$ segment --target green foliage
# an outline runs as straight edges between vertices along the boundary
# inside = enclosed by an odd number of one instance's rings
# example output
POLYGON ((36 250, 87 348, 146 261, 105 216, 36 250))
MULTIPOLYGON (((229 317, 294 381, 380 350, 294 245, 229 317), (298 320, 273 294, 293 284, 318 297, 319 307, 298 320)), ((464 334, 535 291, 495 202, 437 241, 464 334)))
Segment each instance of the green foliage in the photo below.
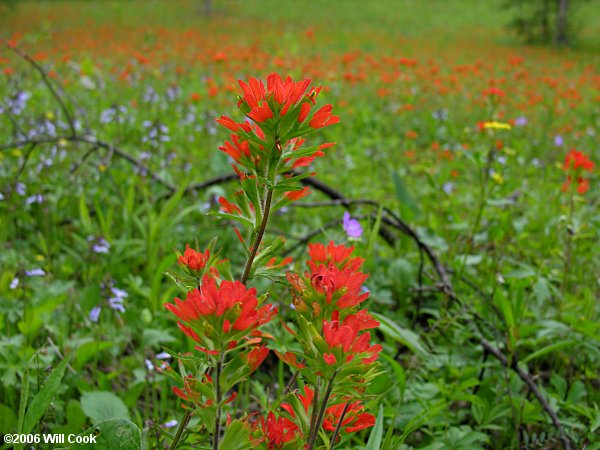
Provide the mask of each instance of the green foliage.
MULTIPOLYGON (((366 230, 360 240, 348 240, 340 224, 342 207, 284 208, 272 217, 276 235, 266 234, 265 243, 281 246, 280 233, 296 262, 304 259, 302 240, 347 242, 364 258, 370 295, 363 307, 376 312, 382 327, 371 338, 383 345, 378 371, 365 393, 365 410, 378 415, 375 428, 345 435, 335 448, 396 450, 451 448, 563 448, 559 433, 528 385, 512 369, 481 349, 482 336, 533 379, 576 448, 595 448, 600 426, 600 335, 597 273, 600 267, 597 168, 590 176, 590 192, 574 196, 572 216, 567 195, 561 192, 564 155, 572 146, 586 153, 598 164, 597 44, 598 2, 569 1, 569 26, 587 46, 560 51, 504 44, 500 26, 510 17, 518 19, 527 40, 555 40, 556 1, 537 0, 515 2, 463 0, 313 2, 309 11, 274 0, 240 2, 216 1, 213 23, 197 16, 190 1, 154 3, 150 9, 138 2, 21 2, 0 20, 6 37, 23 30, 21 45, 57 76, 53 82, 67 91, 68 107, 83 125, 86 117, 94 134, 144 164, 142 169, 113 150, 70 141, 36 145, 27 158, 28 146, 4 148, 0 155, 0 432, 99 433, 101 442, 93 448, 162 448, 171 442, 184 412, 172 390, 181 380, 169 378, 164 351, 200 362, 192 341, 183 337, 162 305, 183 294, 163 273, 168 272, 179 281, 175 252, 196 241, 201 249, 218 235, 224 277, 236 277, 248 251, 238 242, 228 215, 216 225, 206 214, 218 210, 217 197, 235 198, 232 183, 185 190, 187 186, 231 171, 226 155, 216 149, 229 134, 216 128, 214 117, 233 112, 231 87, 237 78, 277 70, 297 75, 314 70, 313 81, 328 86, 321 94, 343 119, 339 129, 325 131, 323 141, 338 143, 308 170, 349 198, 374 199, 406 221, 444 267, 457 299, 452 298, 427 254, 410 237, 392 227, 387 210, 358 202, 347 207, 366 230), (170 141, 148 144, 146 122, 168 126, 170 141), (476 123, 487 119, 513 123, 511 130, 479 130, 476 123), (125 291, 124 312, 111 308, 112 287, 125 291), (507 94, 493 102, 481 94, 493 84, 507 94), (103 121, 107 111, 123 107, 120 120, 103 121), (102 237, 110 246, 105 254, 94 250, 102 237), (218 85, 216 96, 208 94, 209 79, 218 85), (572 261, 569 272, 565 268, 570 241, 572 261), (43 269, 45 276, 26 276, 32 269, 43 269), (202 96, 197 103, 189 99, 194 91, 202 96), (228 60, 211 60, 220 51, 228 60), (144 100, 153 90, 157 100, 144 100), (105 36, 101 46, 92 37, 105 36)), ((271 354, 257 371, 247 376, 237 360, 225 369, 225 388, 247 377, 248 384, 226 408, 234 420, 221 437, 223 449, 247 435, 238 419, 287 400, 300 417, 304 408, 283 393, 293 374, 271 354)), ((17 121, 26 132, 52 126, 64 134, 66 119, 33 68, 3 48, 0 69, 14 69, 15 75, 0 74, 1 109, 23 91, 30 96, 17 121)), ((292 297, 278 275, 251 281, 290 323, 292 297)), ((204 448, 212 411, 208 409, 191 418, 185 441, 204 448)), ((269 348, 298 350, 292 336, 277 322, 265 329, 277 340, 264 339, 269 348)), ((0 115, 0 147, 15 141, 19 133, 7 114, 0 115)), ((329 201, 314 189, 307 202, 329 201)))
POLYGON ((99 391, 93 392, 83 392, 81 399, 81 407, 85 415, 91 419, 92 423, 97 424, 107 420, 118 418, 124 418, 129 419, 130 416, 127 408, 123 401, 117 396, 111 392, 99 391))

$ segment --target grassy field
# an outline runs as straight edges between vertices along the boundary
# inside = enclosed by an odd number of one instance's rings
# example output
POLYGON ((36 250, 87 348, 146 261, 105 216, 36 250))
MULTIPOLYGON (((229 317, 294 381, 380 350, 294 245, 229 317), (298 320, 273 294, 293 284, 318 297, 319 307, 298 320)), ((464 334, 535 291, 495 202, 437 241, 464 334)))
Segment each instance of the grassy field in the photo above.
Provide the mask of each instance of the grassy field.
MULTIPOLYGON (((229 222, 206 214, 219 209, 219 196, 232 200, 239 185, 230 179, 232 158, 217 149, 231 134, 214 120, 224 114, 239 121, 237 81, 277 72, 324 86, 318 100, 332 105, 341 122, 310 135, 311 145, 336 142, 308 167, 311 195, 273 213, 265 239, 283 236, 294 262, 285 270, 304 272, 307 242, 337 242, 355 246, 355 254, 365 258, 367 306, 382 324, 370 334, 383 348, 377 363, 380 372, 361 395, 365 410, 377 417, 376 427, 342 435, 339 449, 409 449, 600 448, 600 321, 600 234, 598 161, 600 154, 600 7, 597 1, 583 2, 574 14, 582 29, 573 48, 557 49, 525 46, 504 27, 511 15, 493 0, 274 1, 214 1, 208 17, 202 1, 49 1, 0 3, 0 35, 6 40, 0 50, 0 199, 0 433, 83 433, 91 427, 110 437, 106 419, 127 434, 121 448, 168 448, 183 418, 182 400, 171 393, 176 383, 158 371, 166 350, 172 356, 195 349, 163 305, 184 294, 164 273, 177 269, 176 250, 197 242, 202 250, 218 235, 224 272, 239 280, 247 256, 229 222), (597 166, 575 173, 564 164, 572 149, 582 152, 597 166), (361 238, 351 238, 341 223, 346 209, 364 229, 361 238), (356 202, 334 202, 337 193, 356 202)), ((272 352, 225 409, 234 418, 275 410, 294 371, 272 352)), ((295 317, 289 285, 256 276, 249 284, 266 293, 287 323, 295 317)), ((212 448, 202 414, 194 414, 179 448, 212 448)), ((277 339, 266 346, 273 350, 294 345, 289 334, 273 321, 264 328, 277 339)), ((298 448, 264 442, 258 448, 298 448)))

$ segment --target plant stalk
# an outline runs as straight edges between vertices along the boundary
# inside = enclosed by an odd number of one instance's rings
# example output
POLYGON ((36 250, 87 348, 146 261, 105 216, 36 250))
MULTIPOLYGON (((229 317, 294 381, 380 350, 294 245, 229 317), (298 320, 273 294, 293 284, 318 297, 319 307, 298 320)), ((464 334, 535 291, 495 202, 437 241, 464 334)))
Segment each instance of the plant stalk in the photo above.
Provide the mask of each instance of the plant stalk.
POLYGON ((220 432, 221 412, 222 393, 221 391, 220 380, 223 367, 224 352, 222 350, 216 370, 215 378, 216 398, 216 405, 217 409, 216 411, 215 426, 213 440, 213 450, 219 450, 219 436, 220 432))
POLYGON ((273 188, 268 187, 263 209, 263 216, 261 224, 253 243, 250 254, 247 261, 241 280, 244 285, 247 281, 255 258, 266 229, 269 217, 269 216, 273 194, 273 188))
POLYGON ((350 405, 350 402, 347 402, 344 407, 341 415, 339 420, 337 424, 331 440, 330 450, 333 450, 334 446, 335 446, 336 440, 342 425, 344 419, 350 405))
POLYGON ((333 382, 336 375, 335 371, 333 375, 329 382, 326 391, 323 397, 320 409, 318 415, 317 419, 312 429, 311 435, 309 437, 309 441, 308 445, 307 450, 311 450, 314 448, 322 423, 327 405, 333 386, 333 382))
POLYGON ((183 418, 179 425, 178 429, 174 438, 169 448, 169 450, 175 450, 182 435, 185 428, 191 417, 192 411, 193 410, 187 410, 186 413, 183 418))

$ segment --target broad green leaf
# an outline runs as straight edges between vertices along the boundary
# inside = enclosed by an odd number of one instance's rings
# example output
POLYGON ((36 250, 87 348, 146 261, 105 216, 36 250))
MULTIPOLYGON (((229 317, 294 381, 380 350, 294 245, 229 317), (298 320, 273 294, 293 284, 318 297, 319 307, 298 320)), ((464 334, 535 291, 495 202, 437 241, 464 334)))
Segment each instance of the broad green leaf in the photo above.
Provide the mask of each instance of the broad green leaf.
POLYGON ((79 435, 84 437, 92 435, 96 435, 96 443, 78 444, 74 444, 69 447, 70 450, 90 450, 107 449, 114 450, 141 450, 141 431, 135 424, 128 420, 122 419, 113 419, 102 421, 79 435))
POLYGON ((0 423, 2 423, 3 429, 2 433, 10 433, 14 431, 13 428, 17 423, 17 417, 14 411, 10 408, 0 403, 0 423))
POLYGON ((83 392, 81 399, 81 406, 84 412, 92 421, 92 423, 97 424, 110 419, 121 418, 129 419, 130 417, 128 409, 121 399, 111 392, 105 391, 97 391, 93 392, 83 392))
POLYGON ((240 421, 236 420, 227 426, 223 439, 219 447, 222 450, 247 450, 252 448, 249 438, 250 430, 245 427, 240 421))

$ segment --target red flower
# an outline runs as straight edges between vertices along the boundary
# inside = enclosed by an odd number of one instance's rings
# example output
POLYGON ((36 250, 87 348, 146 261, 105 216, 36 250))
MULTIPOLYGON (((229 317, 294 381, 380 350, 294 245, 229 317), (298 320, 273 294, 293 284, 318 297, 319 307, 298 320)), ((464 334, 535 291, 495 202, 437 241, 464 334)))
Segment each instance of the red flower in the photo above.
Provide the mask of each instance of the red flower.
POLYGON ((164 306, 182 321, 178 325, 183 332, 204 346, 198 350, 211 354, 225 347, 231 340, 228 335, 234 335, 243 330, 250 332, 271 320, 278 311, 269 304, 259 307, 255 288, 248 289, 241 282, 224 280, 219 286, 213 278, 205 276, 200 290, 196 289, 189 291, 185 300, 175 298, 175 304, 168 303, 164 306))
POLYGON ((500 89, 501 88, 494 87, 490 87, 482 92, 483 96, 486 97, 496 97, 500 98, 505 97, 505 92, 500 89))
POLYGON ((210 256, 210 252, 207 248, 204 253, 198 252, 190 248, 189 244, 186 244, 186 249, 183 255, 178 257, 178 261, 179 265, 183 265, 187 267, 193 271, 201 271, 206 265, 210 256))
POLYGON ((574 149, 573 149, 566 155, 565 159, 563 169, 568 175, 566 180, 562 187, 562 191, 566 192, 576 184, 576 189, 579 194, 584 195, 589 189, 589 181, 582 176, 583 171, 593 172, 595 165, 585 154, 574 149))
POLYGON ((285 194, 284 194, 287 199, 291 201, 295 201, 302 198, 306 196, 310 193, 310 191, 308 187, 306 187, 301 190, 291 191, 285 192, 285 194))
POLYGON ((328 104, 319 109, 313 116, 309 123, 310 126, 315 129, 339 123, 340 120, 338 116, 332 116, 332 112, 333 106, 330 104, 328 104))
POLYGON ((564 169, 566 171, 572 168, 572 169, 576 170, 581 169, 590 172, 592 172, 595 165, 585 154, 574 149, 573 149, 565 156, 564 169))
POLYGON ((228 117, 223 115, 221 118, 215 120, 219 123, 232 131, 237 132, 241 130, 248 132, 251 130, 250 125, 245 123, 238 123, 234 121, 228 117))
POLYGON ((291 352, 286 352, 286 353, 282 355, 282 354, 275 350, 274 349, 275 354, 282 360, 288 364, 296 368, 301 369, 306 367, 305 364, 298 362, 295 354, 291 352))
MULTIPOLYGON (((373 363, 378 358, 378 353, 382 350, 382 346, 378 344, 370 346, 370 332, 359 334, 362 329, 375 327, 380 324, 371 317, 367 320, 368 313, 364 312, 361 317, 354 315, 349 315, 341 323, 339 320, 339 313, 335 311, 333 317, 332 321, 323 320, 323 336, 333 354, 337 349, 338 356, 343 356, 342 361, 350 362, 357 354, 363 356, 362 363, 367 364, 373 363)), ((330 366, 340 360, 330 354, 326 354, 325 359, 330 366)))
POLYGON ((300 112, 297 120, 301 123, 305 120, 309 113, 311 108, 311 106, 310 102, 304 102, 301 106, 300 112))
POLYGON ((257 106, 252 109, 248 114, 248 118, 249 117, 256 122, 263 122, 273 117, 273 113, 270 108, 267 102, 264 102, 261 106, 257 106))
MULTIPOLYGON (((327 431, 335 431, 345 409, 347 409, 341 424, 341 428, 345 427, 345 432, 350 433, 374 426, 376 417, 369 413, 363 412, 364 408, 360 401, 352 402, 342 402, 331 406, 326 409, 322 427, 327 431)), ((297 393, 296 396, 303 406, 307 414, 314 399, 314 392, 309 386, 304 386, 304 395, 297 393)), ((289 403, 284 403, 280 406, 293 417, 295 418, 295 412, 289 403)))
POLYGON ((340 427, 345 427, 345 432, 350 433, 374 426, 375 422, 375 416, 369 413, 361 412, 364 408, 358 400, 346 407, 346 403, 340 403, 327 408, 323 423, 323 428, 328 431, 334 431, 339 423, 345 408, 346 408, 346 412, 340 427))
POLYGON ((330 241, 327 247, 320 243, 312 244, 308 244, 308 254, 314 264, 323 264, 328 265, 332 263, 339 268, 352 268, 353 270, 357 270, 365 260, 359 257, 349 258, 355 248, 353 246, 347 247, 342 244, 336 246, 334 242, 330 241))
POLYGON ((267 442, 267 446, 268 450, 281 448, 285 444, 296 438, 299 434, 299 428, 289 419, 282 417, 276 418, 273 412, 270 412, 267 416, 266 421, 262 416, 260 419, 260 423, 262 430, 267 442))
POLYGON ((243 156, 249 158, 251 154, 250 150, 250 146, 248 142, 241 139, 239 135, 235 134, 231 134, 231 141, 233 142, 226 141, 223 146, 220 146, 219 149, 233 158, 237 162, 235 163, 239 163, 243 156))
POLYGON ((225 212, 231 214, 241 214, 241 211, 239 207, 233 204, 228 201, 223 197, 219 197, 218 201, 221 206, 221 209, 225 212))
POLYGON ((246 354, 243 357, 250 368, 251 373, 255 371, 262 363, 266 358, 268 356, 269 350, 266 346, 262 345, 263 346, 256 346, 246 354))

